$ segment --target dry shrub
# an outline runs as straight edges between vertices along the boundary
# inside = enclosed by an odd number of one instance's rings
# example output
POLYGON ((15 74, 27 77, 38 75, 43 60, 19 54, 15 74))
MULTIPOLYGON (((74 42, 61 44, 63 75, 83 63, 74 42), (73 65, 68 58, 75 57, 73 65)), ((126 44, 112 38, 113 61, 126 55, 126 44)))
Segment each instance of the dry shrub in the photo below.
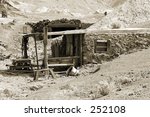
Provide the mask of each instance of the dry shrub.
POLYGON ((36 91, 44 87, 41 85, 35 85, 28 88, 32 91, 36 91))
POLYGON ((119 80, 120 84, 122 85, 126 84, 130 84, 132 81, 130 78, 126 77, 121 77, 119 80))
POLYGON ((61 85, 60 90, 72 90, 72 87, 68 84, 62 86, 61 85))
POLYGON ((121 28, 121 25, 118 23, 112 23, 111 26, 112 29, 117 29, 121 28))
POLYGON ((10 98, 14 95, 12 91, 6 88, 7 89, 5 89, 1 91, 0 92, 0 100, 3 96, 3 98, 10 98))
POLYGON ((106 81, 101 81, 100 83, 99 81, 99 86, 100 86, 99 90, 101 95, 104 96, 108 95, 110 91, 109 83, 106 81))
POLYGON ((92 99, 96 99, 101 97, 104 96, 108 95, 110 91, 110 84, 106 81, 101 81, 96 85, 95 85, 93 89, 91 91, 92 95, 92 99))

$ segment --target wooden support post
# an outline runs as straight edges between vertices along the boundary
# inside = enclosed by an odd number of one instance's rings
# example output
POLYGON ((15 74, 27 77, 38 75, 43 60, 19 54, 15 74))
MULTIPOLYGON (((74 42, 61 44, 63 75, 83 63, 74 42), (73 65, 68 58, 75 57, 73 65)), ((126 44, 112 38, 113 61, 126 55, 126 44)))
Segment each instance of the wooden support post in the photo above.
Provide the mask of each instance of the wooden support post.
POLYGON ((36 58, 37 65, 37 69, 39 69, 39 63, 38 58, 37 45, 36 41, 37 39, 37 35, 35 35, 34 38, 35 46, 36 58))
POLYGON ((23 54, 23 58, 28 58, 28 54, 27 52, 28 46, 27 48, 28 42, 28 37, 24 36, 23 35, 22 44, 22 48, 23 54))
POLYGON ((27 26, 23 26, 23 34, 27 34, 27 26))
POLYGON ((34 74, 34 79, 32 80, 37 81, 38 81, 39 71, 35 71, 34 74))
MULTIPOLYGON (((79 35, 74 35, 74 39, 75 47, 75 56, 79 56, 80 55, 79 50, 80 46, 79 48, 79 35)), ((80 64, 79 65, 80 61, 79 63, 80 58, 77 58, 76 61, 76 66, 79 66, 80 64)))
POLYGON ((43 41, 44 47, 44 68, 48 68, 48 61, 47 48, 48 34, 47 36, 48 30, 48 28, 46 27, 44 27, 44 37, 43 41))
MULTIPOLYGON (((48 32, 52 32, 52 27, 49 27, 48 30, 48 32)), ((47 37, 52 38, 51 34, 50 36, 47 37)))
POLYGON ((56 77, 53 71, 53 69, 49 69, 53 79, 56 79, 56 77))
POLYGON ((68 38, 69 36, 69 40, 70 50, 70 56, 73 56, 73 35, 69 35, 68 38))
POLYGON ((109 40, 111 39, 107 40, 107 53, 111 52, 110 51, 111 44, 111 40, 109 40))
POLYGON ((83 65, 83 41, 84 35, 83 34, 79 34, 81 35, 79 36, 80 38, 79 39, 80 43, 79 41, 80 45, 79 43, 80 47, 80 53, 79 51, 80 55, 80 66, 83 65))
POLYGON ((66 55, 69 56, 73 56, 73 47, 72 43, 73 45, 72 41, 72 37, 73 39, 72 35, 65 35, 66 37, 66 43, 67 41, 66 45, 67 43, 66 50, 66 55))
POLYGON ((53 69, 46 68, 48 69, 44 69, 34 70, 34 79, 32 80, 37 81, 38 81, 39 75, 41 75, 42 72, 45 72, 45 75, 48 75, 48 77, 50 72, 52 76, 52 78, 54 78, 55 80, 56 77, 53 71, 53 69))

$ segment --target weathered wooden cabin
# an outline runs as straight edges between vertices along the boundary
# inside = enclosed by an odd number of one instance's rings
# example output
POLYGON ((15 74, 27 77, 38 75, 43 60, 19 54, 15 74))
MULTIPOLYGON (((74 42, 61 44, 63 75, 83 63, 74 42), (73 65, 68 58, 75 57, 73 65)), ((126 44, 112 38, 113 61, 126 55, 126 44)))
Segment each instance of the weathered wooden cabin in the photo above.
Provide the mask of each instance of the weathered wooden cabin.
POLYGON ((81 30, 81 24, 78 20, 78 24, 76 21, 75 23, 73 22, 68 23, 68 22, 53 23, 49 23, 49 24, 43 27, 43 31, 42 32, 38 32, 36 31, 32 33, 28 34, 26 30, 27 30, 25 26, 23 29, 24 33, 23 35, 22 42, 22 58, 18 60, 13 60, 16 61, 12 63, 16 63, 9 67, 12 70, 31 71, 45 71, 49 70, 48 68, 55 70, 53 71, 60 69, 66 70, 70 67, 73 66, 77 67, 82 65, 83 63, 83 43, 85 31, 83 30, 81 30), (34 44, 36 56, 36 63, 32 64, 32 63, 28 55, 28 49, 29 39, 34 39, 35 45, 34 44), (43 41, 43 47, 44 47, 43 51, 44 55, 43 59, 39 59, 38 51, 37 46, 37 41, 43 41), (59 36, 63 37, 62 38, 61 42, 55 41, 49 45, 48 42, 48 40, 52 40, 59 36), (47 47, 51 45, 51 55, 49 55, 50 53, 47 52, 47 47))
POLYGON ((53 23, 49 23, 48 27, 48 31, 51 32, 48 37, 50 38, 48 39, 52 39, 58 36, 62 36, 62 40, 61 43, 57 42, 57 41, 51 45, 52 47, 52 57, 55 58, 53 57, 58 58, 59 57, 61 61, 63 58, 61 60, 61 57, 67 57, 66 60, 67 62, 67 58, 70 58, 68 57, 75 59, 74 61, 75 66, 79 66, 83 64, 82 47, 84 34, 80 33, 76 34, 74 34, 73 30, 76 30, 81 29, 81 22, 79 21, 70 22, 68 21, 69 22, 65 22, 61 23, 63 22, 53 23), (69 34, 69 33, 64 34, 62 31, 71 31, 72 29, 72 33, 69 34), (61 32, 63 33, 58 33, 58 34, 54 32, 61 32))

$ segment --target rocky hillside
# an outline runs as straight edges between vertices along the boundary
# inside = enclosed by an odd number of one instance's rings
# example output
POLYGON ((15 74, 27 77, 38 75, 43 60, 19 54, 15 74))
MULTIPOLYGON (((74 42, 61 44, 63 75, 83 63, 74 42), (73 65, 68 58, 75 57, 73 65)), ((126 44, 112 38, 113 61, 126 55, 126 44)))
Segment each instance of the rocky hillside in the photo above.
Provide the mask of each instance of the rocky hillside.
MULTIPOLYGON (((134 28, 136 24, 138 25, 141 23, 149 21, 150 17, 150 13, 149 8, 150 10, 150 0, 127 0, 125 1, 124 2, 124 3, 114 8, 114 10, 110 13, 108 13, 108 15, 102 19, 90 28, 90 29, 101 28, 118 28, 131 27, 129 26, 134 25, 134 28)), ((137 26, 139 27, 141 26, 139 26, 137 26)))
POLYGON ((108 4, 102 0, 80 0, 80 2, 76 0, 49 0, 31 0, 7 0, 8 3, 16 9, 20 10, 20 11, 29 13, 31 12, 40 13, 54 11, 54 12, 58 12, 75 13, 88 13, 93 12, 97 10, 101 9, 102 11, 107 9, 111 6, 110 5, 106 5, 108 4))

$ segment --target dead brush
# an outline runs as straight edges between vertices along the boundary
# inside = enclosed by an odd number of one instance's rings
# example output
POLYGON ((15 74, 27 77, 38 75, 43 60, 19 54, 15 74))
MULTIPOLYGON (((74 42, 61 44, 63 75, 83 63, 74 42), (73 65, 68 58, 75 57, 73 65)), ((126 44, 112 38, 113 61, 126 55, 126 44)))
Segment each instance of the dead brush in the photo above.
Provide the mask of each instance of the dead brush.
POLYGON ((106 81, 102 81, 100 82, 99 83, 99 87, 100 85, 99 90, 101 95, 104 96, 108 95, 110 91, 110 84, 106 81))
POLYGON ((93 87, 91 91, 92 96, 91 94, 91 96, 93 100, 96 99, 100 98, 109 94, 110 92, 110 84, 106 81, 100 81, 99 83, 94 86, 93 87))
POLYGON ((121 25, 118 23, 112 23, 111 26, 112 29, 117 29, 121 28, 121 25))
POLYGON ((126 77, 122 77, 117 81, 122 85, 127 85, 131 83, 132 81, 130 78, 126 77))

